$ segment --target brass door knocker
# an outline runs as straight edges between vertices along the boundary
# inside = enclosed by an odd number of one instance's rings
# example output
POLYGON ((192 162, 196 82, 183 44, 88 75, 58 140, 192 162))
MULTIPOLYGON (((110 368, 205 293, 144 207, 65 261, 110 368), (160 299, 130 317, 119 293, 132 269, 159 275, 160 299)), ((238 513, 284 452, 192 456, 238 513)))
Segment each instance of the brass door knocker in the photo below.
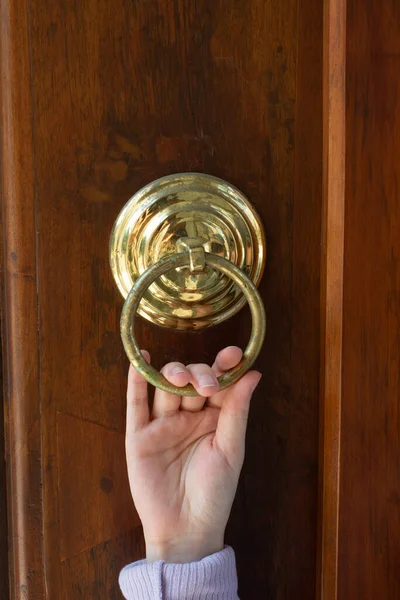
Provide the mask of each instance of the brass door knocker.
POLYGON ((110 242, 110 266, 117 285, 125 301, 121 318, 121 335, 126 353, 130 361, 150 383, 161 389, 181 395, 194 396, 198 394, 191 384, 179 389, 167 381, 162 374, 144 360, 134 334, 136 313, 155 324, 172 329, 197 330, 219 323, 237 313, 248 302, 252 313, 253 325, 249 343, 239 364, 218 378, 221 390, 230 386, 250 368, 260 352, 265 334, 265 313, 261 297, 256 288, 262 276, 265 262, 266 242, 262 224, 256 212, 245 196, 232 185, 213 176, 195 173, 171 175, 154 181, 137 192, 122 209, 113 227, 110 242))

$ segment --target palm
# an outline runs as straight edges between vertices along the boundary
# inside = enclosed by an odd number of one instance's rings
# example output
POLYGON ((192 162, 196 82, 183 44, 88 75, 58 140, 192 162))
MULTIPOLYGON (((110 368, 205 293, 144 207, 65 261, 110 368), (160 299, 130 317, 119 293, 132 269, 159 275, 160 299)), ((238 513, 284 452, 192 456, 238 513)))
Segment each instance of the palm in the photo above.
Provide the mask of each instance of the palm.
POLYGON ((182 411, 165 421, 159 419, 152 422, 146 432, 138 436, 135 445, 134 455, 127 460, 132 492, 137 509, 143 521, 151 523, 146 532, 150 538, 160 534, 166 539, 172 538, 178 530, 187 531, 188 527, 194 530, 206 526, 211 529, 221 518, 222 514, 228 514, 232 500, 228 490, 236 488, 237 476, 232 469, 226 469, 227 462, 215 442, 215 433, 220 409, 207 407, 204 411, 193 413, 182 411), (156 522, 151 518, 155 513, 163 516, 156 522), (153 522, 157 530, 153 531, 153 522))

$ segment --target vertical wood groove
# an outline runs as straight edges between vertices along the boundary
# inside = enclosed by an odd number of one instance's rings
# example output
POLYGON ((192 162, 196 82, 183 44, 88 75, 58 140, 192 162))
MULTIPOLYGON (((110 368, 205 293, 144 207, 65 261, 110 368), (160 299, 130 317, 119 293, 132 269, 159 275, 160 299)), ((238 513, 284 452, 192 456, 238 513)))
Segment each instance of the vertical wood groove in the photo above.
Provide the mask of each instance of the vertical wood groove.
POLYGON ((321 297, 321 380, 320 447, 320 497, 317 587, 319 599, 328 600, 337 600, 339 491, 340 459, 340 429, 342 386, 343 283, 345 184, 345 45, 346 0, 325 0, 324 7, 323 87, 323 209, 322 232, 321 297))
POLYGON ((4 274, 3 289, 3 327, 4 377, 9 528, 11 598, 45 598, 42 545, 42 490, 38 353, 34 349, 38 347, 38 338, 36 272, 36 248, 33 150, 31 102, 31 80, 28 19, 28 8, 26 0, 5 0, 0 6, 1 48, 0 66, 2 95, 1 119, 2 179, 2 217, 4 274))

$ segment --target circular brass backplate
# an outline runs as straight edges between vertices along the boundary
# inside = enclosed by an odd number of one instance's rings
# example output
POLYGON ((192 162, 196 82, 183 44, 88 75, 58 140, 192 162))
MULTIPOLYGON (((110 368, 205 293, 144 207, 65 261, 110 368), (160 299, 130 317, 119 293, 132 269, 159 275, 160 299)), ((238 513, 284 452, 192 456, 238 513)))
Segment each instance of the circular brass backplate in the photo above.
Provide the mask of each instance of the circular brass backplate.
MULTIPOLYGON (((181 251, 177 246, 178 239, 188 237, 200 237, 206 240, 204 247, 207 252, 216 254, 230 261, 243 271, 257 287, 261 278, 265 261, 265 238, 262 224, 252 205, 238 189, 225 181, 209 175, 193 173, 171 175, 154 181, 137 192, 122 209, 114 225, 110 241, 110 263, 113 276, 124 299, 139 276, 162 257, 181 251)), ((164 275, 149 288, 141 301, 139 314, 153 323, 174 329, 199 329, 222 322, 240 310, 245 303, 245 299, 240 289, 227 277, 209 267, 202 273, 194 274, 186 267, 177 269, 164 275)))

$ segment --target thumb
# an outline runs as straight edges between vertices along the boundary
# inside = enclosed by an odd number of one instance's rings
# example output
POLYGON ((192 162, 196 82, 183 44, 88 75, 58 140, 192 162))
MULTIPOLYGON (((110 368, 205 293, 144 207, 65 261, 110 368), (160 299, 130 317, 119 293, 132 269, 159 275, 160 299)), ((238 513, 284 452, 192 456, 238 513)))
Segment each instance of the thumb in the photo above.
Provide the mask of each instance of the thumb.
POLYGON ((220 413, 215 437, 215 441, 219 449, 225 456, 229 464, 235 467, 243 462, 246 431, 251 397, 261 378, 261 373, 254 371, 250 371, 243 376, 231 389, 230 393, 227 394, 223 402, 220 413))

